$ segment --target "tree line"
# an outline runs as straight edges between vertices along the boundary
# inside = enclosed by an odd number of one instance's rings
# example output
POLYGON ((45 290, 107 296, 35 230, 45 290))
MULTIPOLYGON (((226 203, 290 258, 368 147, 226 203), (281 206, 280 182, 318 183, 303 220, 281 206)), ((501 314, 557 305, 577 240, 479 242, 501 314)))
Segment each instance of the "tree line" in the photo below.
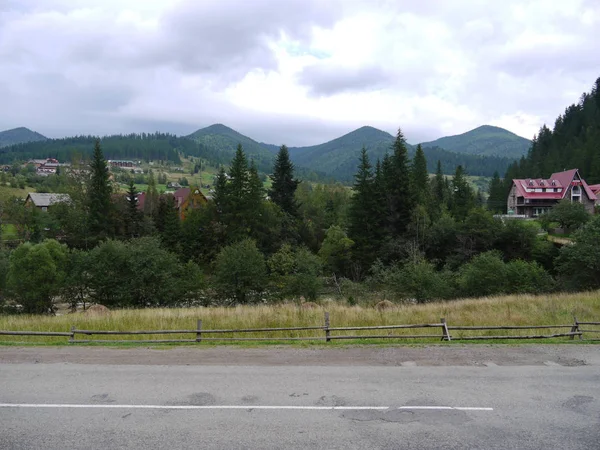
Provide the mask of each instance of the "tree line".
POLYGON ((172 196, 158 194, 153 176, 149 181, 143 209, 138 203, 138 194, 133 178, 125 195, 114 191, 100 143, 96 141, 90 171, 76 172, 70 179, 71 203, 56 204, 46 213, 14 201, 4 203, 4 215, 21 230, 27 242, 0 255, 0 292, 8 305, 20 304, 26 312, 49 312, 56 301, 103 303, 108 306, 131 307, 272 302, 292 298, 314 299, 326 291, 351 303, 372 295, 397 300, 424 302, 439 299, 511 293, 538 293, 561 289, 590 289, 600 287, 598 246, 590 244, 600 235, 600 220, 588 217, 576 223, 575 245, 559 249, 540 235, 536 223, 496 219, 467 181, 463 167, 457 166, 452 179, 444 175, 440 161, 434 177, 428 175, 426 156, 420 147, 410 160, 404 137, 400 129, 389 153, 373 165, 363 148, 352 189, 342 185, 320 185, 298 180, 286 146, 280 147, 272 170, 270 188, 265 188, 255 164, 239 145, 227 171, 221 167, 208 203, 180 215, 172 196))

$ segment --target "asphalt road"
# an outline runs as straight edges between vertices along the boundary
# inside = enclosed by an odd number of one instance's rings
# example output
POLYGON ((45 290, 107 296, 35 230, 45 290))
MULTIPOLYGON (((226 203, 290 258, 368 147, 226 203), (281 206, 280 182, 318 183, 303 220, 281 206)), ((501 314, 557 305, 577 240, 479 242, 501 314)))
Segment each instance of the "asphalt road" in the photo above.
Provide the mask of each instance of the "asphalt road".
POLYGON ((541 365, 488 366, 421 366, 410 364, 395 367, 355 365, 318 366, 190 365, 111 365, 56 363, 21 363, 0 365, 0 449, 345 449, 600 449, 600 367, 595 361, 569 368, 551 361, 541 365))

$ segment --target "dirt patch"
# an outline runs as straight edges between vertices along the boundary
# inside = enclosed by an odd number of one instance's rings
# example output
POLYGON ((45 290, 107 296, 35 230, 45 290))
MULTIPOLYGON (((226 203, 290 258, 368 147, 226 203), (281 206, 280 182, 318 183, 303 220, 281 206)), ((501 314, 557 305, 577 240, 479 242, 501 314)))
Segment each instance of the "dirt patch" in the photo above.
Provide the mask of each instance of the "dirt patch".
POLYGON ((412 363, 404 369, 410 370, 415 366, 478 366, 484 368, 491 363, 500 366, 545 365, 549 360, 565 367, 584 365, 600 365, 600 353, 597 346, 559 345, 525 345, 517 346, 495 345, 430 345, 417 347, 395 346, 386 347, 350 346, 342 348, 299 348, 278 346, 258 348, 242 348, 230 346, 200 347, 128 348, 76 346, 70 347, 0 347, 0 364, 37 363, 107 364, 126 365, 223 365, 268 366, 400 366, 407 362, 412 363))

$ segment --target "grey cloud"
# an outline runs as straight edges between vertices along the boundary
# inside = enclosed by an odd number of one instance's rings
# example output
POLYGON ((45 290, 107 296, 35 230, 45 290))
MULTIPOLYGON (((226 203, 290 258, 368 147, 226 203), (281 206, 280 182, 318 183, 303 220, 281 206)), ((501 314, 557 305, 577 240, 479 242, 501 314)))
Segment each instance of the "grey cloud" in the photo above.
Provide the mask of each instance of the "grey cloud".
POLYGON ((99 59, 121 65, 146 69, 161 66, 170 66, 188 73, 214 75, 226 83, 239 80, 253 69, 277 70, 277 62, 269 43, 284 35, 293 40, 308 40, 314 25, 331 26, 339 16, 334 6, 337 2, 323 2, 316 0, 294 0, 282 1, 260 0, 215 0, 209 1, 186 1, 178 4, 159 18, 157 30, 121 31, 115 34, 113 30, 99 30, 73 45, 69 55, 72 59, 89 62, 99 59))
POLYGON ((388 86, 391 80, 390 74, 385 71, 380 67, 376 66, 358 67, 338 67, 326 61, 324 64, 317 64, 307 67, 299 74, 298 81, 305 86, 309 87, 311 94, 319 96, 327 96, 337 94, 342 92, 361 91, 361 92, 383 88, 388 86))

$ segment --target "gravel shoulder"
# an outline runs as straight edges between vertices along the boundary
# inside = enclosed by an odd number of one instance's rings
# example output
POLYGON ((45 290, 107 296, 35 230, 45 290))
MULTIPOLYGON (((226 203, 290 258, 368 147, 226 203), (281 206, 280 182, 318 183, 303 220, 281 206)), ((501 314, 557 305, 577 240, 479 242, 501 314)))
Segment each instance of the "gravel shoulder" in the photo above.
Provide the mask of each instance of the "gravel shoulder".
POLYGON ((502 366, 557 365, 569 367, 587 365, 600 365, 600 347, 593 345, 521 345, 517 346, 499 345, 427 345, 423 346, 394 346, 384 347, 350 346, 342 348, 298 348, 281 346, 256 348, 245 348, 225 346, 203 348, 195 347, 122 348, 116 347, 22 347, 10 346, 0 347, 0 364, 38 363, 43 364, 67 363, 74 364, 135 365, 221 365, 244 366, 484 366, 495 365, 502 366))

